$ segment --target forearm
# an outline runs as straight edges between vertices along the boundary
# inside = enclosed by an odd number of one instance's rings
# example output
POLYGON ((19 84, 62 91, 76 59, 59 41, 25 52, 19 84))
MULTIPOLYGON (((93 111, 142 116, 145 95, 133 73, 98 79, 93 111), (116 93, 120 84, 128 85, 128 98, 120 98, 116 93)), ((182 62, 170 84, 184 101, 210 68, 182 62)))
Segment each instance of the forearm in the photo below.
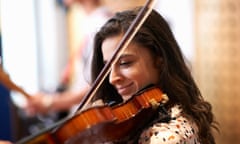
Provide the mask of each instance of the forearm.
POLYGON ((88 91, 89 90, 89 86, 86 86, 86 87, 82 89, 77 92, 65 92, 58 94, 57 94, 51 98, 54 98, 52 99, 52 103, 50 107, 51 107, 51 111, 59 111, 68 110, 73 106, 80 103, 80 102, 85 95, 88 91))

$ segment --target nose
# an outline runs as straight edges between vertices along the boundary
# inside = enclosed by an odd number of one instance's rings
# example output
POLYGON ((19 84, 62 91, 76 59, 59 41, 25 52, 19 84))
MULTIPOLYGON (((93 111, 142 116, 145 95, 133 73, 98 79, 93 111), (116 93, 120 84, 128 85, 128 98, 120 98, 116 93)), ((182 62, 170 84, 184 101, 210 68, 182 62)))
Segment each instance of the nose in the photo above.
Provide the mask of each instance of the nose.
POLYGON ((122 77, 120 73, 120 71, 118 67, 113 66, 110 72, 109 77, 109 81, 112 85, 117 84, 120 80, 121 82, 122 77))

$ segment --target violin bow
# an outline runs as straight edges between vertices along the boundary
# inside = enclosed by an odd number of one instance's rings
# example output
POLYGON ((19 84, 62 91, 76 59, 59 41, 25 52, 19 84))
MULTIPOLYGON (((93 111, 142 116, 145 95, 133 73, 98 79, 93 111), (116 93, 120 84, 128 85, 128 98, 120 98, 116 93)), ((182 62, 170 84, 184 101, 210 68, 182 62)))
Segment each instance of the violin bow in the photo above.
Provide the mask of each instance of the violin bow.
POLYGON ((94 82, 92 86, 88 92, 83 98, 79 105, 77 111, 76 109, 75 113, 81 112, 81 110, 84 110, 90 102, 94 95, 105 79, 109 73, 111 69, 111 66, 119 59, 120 55, 126 48, 132 40, 140 28, 147 18, 151 12, 153 8, 156 1, 157 0, 148 0, 142 8, 128 29, 119 43, 113 55, 106 65, 105 65, 100 73, 94 82))

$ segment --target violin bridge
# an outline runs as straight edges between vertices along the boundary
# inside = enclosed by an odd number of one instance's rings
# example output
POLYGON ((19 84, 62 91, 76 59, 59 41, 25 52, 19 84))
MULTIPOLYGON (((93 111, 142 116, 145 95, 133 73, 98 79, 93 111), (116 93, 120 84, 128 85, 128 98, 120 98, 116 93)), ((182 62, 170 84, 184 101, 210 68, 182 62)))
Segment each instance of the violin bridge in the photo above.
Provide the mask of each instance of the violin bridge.
POLYGON ((157 109, 160 104, 154 99, 150 99, 149 102, 151 105, 153 109, 157 109))
POLYGON ((156 101, 155 99, 150 99, 149 102, 153 109, 157 109, 159 106, 161 102, 163 104, 167 103, 167 102, 169 99, 167 95, 166 94, 162 94, 162 99, 160 103, 156 101))
POLYGON ((162 99, 161 103, 165 104, 165 102, 166 104, 169 99, 167 95, 168 94, 162 94, 162 99))

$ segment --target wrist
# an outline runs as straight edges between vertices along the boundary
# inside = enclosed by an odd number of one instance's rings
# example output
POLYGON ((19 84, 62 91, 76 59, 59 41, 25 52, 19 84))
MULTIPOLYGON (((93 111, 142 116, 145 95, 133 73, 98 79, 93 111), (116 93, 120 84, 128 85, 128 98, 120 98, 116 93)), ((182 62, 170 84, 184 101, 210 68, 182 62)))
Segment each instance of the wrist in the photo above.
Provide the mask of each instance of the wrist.
POLYGON ((47 96, 44 96, 43 100, 43 104, 42 102, 44 108, 47 109, 49 109, 50 110, 53 104, 53 96, 49 95, 45 95, 47 96))

